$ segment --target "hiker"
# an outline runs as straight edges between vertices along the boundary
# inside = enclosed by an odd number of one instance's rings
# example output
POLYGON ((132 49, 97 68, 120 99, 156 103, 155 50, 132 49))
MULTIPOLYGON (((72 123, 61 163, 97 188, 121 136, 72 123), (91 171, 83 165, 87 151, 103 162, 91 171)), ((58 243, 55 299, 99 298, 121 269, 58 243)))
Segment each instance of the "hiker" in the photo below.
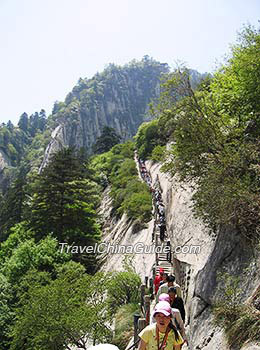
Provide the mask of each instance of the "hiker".
POLYGON ((185 310, 184 306, 183 299, 177 295, 177 291, 176 287, 169 287, 168 292, 169 295, 171 300, 170 303, 172 308, 175 308, 179 310, 183 321, 185 324, 185 310))
POLYGON ((156 323, 149 325, 142 330, 139 335, 141 339, 139 345, 138 350, 151 350, 155 349, 172 350, 180 350, 181 346, 184 342, 180 334, 172 322, 171 309, 170 305, 165 302, 159 302, 155 307, 153 313, 156 323))
POLYGON ((165 283, 167 282, 167 278, 168 274, 164 272, 162 276, 162 280, 160 282, 159 286, 160 286, 165 283))
MULTIPOLYGON (((188 342, 187 337, 185 332, 184 323, 183 321, 179 310, 175 308, 172 308, 172 320, 177 329, 180 333, 184 341, 188 346, 188 342)), ((169 304, 170 304, 170 298, 169 294, 163 293, 159 296, 159 302, 165 302, 169 304)), ((156 322, 154 317, 152 318, 151 319, 151 324, 156 322)))
POLYGON ((164 206, 162 202, 159 202, 158 208, 159 214, 159 216, 164 216, 165 214, 165 210, 164 206))
POLYGON ((154 285, 154 289, 155 295, 157 294, 161 280, 162 282, 163 280, 164 269, 162 268, 159 269, 159 274, 157 275, 156 276, 153 283, 154 285))
POLYGON ((164 224, 160 224, 162 223, 158 224, 158 226, 160 230, 160 240, 163 241, 164 241, 166 229, 166 225, 164 224))
POLYGON ((177 295, 181 297, 181 291, 180 286, 176 283, 175 282, 175 276, 173 275, 169 275, 166 280, 167 282, 161 285, 158 290, 156 297, 156 301, 157 303, 159 299, 159 295, 163 293, 168 293, 168 288, 173 287, 175 287, 177 291, 177 295))
POLYGON ((159 223, 162 225, 166 225, 165 216, 159 216, 159 223))

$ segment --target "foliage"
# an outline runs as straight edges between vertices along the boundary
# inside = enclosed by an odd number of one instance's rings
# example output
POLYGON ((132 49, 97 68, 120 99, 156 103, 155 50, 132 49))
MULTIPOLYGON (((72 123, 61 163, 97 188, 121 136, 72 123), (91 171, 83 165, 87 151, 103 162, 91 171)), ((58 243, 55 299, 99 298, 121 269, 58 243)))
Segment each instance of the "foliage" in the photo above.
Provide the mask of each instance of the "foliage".
MULTIPOLYGON (((16 305, 15 312, 15 322, 11 323, 10 337, 11 336, 10 349, 43 349, 71 349, 76 346, 85 350, 87 342, 91 339, 95 342, 111 342, 112 333, 109 326, 116 310, 123 304, 129 303, 137 303, 139 296, 140 277, 132 271, 128 263, 128 272, 103 273, 99 272, 92 276, 86 274, 83 266, 72 261, 55 265, 55 279, 52 279, 50 273, 33 269, 27 272, 20 280, 16 288, 19 301, 16 305)), ((129 312, 136 311, 137 305, 126 306, 129 312)), ((129 335, 129 322, 123 327, 125 332, 129 335)))
POLYGON ((113 199, 113 205, 121 215, 124 211, 131 219, 139 219, 146 222, 150 220, 152 208, 151 195, 149 192, 147 185, 143 183, 138 179, 136 165, 133 159, 126 158, 124 160, 119 157, 113 157, 118 160, 113 166, 109 179, 112 184, 111 195, 113 199))
POLYGON ((11 333, 12 337, 11 348, 16 350, 23 349, 25 345, 27 349, 71 349, 76 346, 85 350, 87 341, 91 338, 100 341, 106 341, 110 339, 111 335, 111 330, 106 326, 105 322, 109 320, 105 311, 106 307, 103 279, 102 273, 94 277, 84 274, 81 268, 77 268, 75 263, 70 263, 59 269, 58 278, 43 286, 37 282, 33 283, 27 292, 21 298, 21 304, 17 310, 17 318, 11 333), (96 283, 100 283, 98 291, 96 283))
POLYGON ((163 92, 158 110, 161 114, 158 124, 160 133, 164 130, 163 124, 168 116, 167 127, 171 129, 172 148, 164 169, 174 174, 178 173, 180 180, 185 181, 192 181, 197 191, 193 198, 195 213, 202 218, 214 230, 221 224, 233 225, 239 232, 252 239, 258 239, 260 232, 260 222, 259 211, 260 207, 259 186, 259 117, 259 99, 255 97, 260 85, 259 64, 260 33, 249 27, 243 31, 241 42, 232 48, 232 56, 226 64, 211 78, 201 83, 196 91, 192 88, 188 69, 182 67, 175 70, 165 82, 163 86, 163 92))
POLYGON ((9 129, 11 128, 5 125, 3 123, 0 127, 0 150, 8 157, 10 161, 12 166, 18 165, 21 159, 24 154, 26 147, 29 144, 30 140, 29 135, 28 135, 23 131, 18 128, 9 129))
POLYGON ((122 272, 115 272, 112 276, 108 283, 108 302, 110 310, 113 313, 116 309, 124 304, 134 303, 138 303, 140 298, 140 294, 139 289, 140 291, 141 280, 139 276, 135 273, 131 271, 124 271, 122 272))
POLYGON ((25 222, 21 222, 21 223, 14 225, 10 230, 10 234, 6 240, 2 243, 0 245, 0 267, 5 261, 5 260, 10 258, 13 252, 13 250, 17 248, 19 244, 23 243, 24 241, 32 239, 34 236, 34 232, 31 230, 27 228, 27 223, 25 222))
POLYGON ((5 125, 4 123, 0 127, 0 148, 9 159, 12 166, 17 166, 20 162, 32 140, 36 133, 43 132, 45 129, 47 119, 46 118, 45 111, 42 109, 39 114, 38 111, 29 117, 26 113, 23 113, 20 118, 18 123, 18 127, 14 127, 14 126, 10 121, 5 125))
POLYGON ((152 204, 151 195, 146 184, 142 183, 137 176, 137 170, 135 161, 133 160, 134 154, 134 143, 129 141, 125 142, 127 143, 115 145, 110 151, 95 157, 92 160, 92 164, 95 169, 101 171, 105 179, 108 179, 111 184, 111 189, 110 194, 113 199, 113 206, 117 211, 118 214, 122 214, 125 212, 129 218, 136 219, 147 222, 151 219, 152 204))
MULTIPOLYGON (((91 245, 98 241, 100 234, 100 230, 97 221, 96 207, 99 202, 99 188, 97 184, 91 180, 92 173, 87 168, 79 156, 76 155, 73 149, 64 149, 55 154, 47 166, 42 171, 34 185, 34 193, 31 206, 32 214, 30 218, 30 226, 36 233, 38 239, 51 232, 61 242, 65 242, 70 243, 75 242, 79 245, 91 245)), ((80 256, 74 256, 75 258, 83 258, 80 256)))
POLYGON ((120 350, 124 350, 127 346, 134 334, 134 329, 133 316, 138 310, 139 312, 139 305, 137 304, 126 304, 128 305, 124 305, 119 308, 115 315, 115 327, 114 336, 112 340, 112 343, 117 346, 118 346, 120 350))
POLYGON ((1 300, 0 305, 0 349, 2 350, 6 350, 10 340, 8 335, 9 331, 9 326, 11 323, 13 319, 14 315, 10 307, 10 302, 12 299, 12 289, 10 284, 6 278, 1 272, 0 275, 0 296, 1 300))
POLYGON ((56 264, 60 264, 67 261, 71 258, 69 254, 60 252, 59 247, 57 240, 49 236, 36 243, 35 243, 33 239, 22 242, 13 250, 11 255, 7 260, 6 258, 2 267, 2 271, 11 283, 18 283, 23 276, 31 269, 53 272, 54 268, 56 264))
MULTIPOLYGON (((224 274, 222 278, 223 289, 223 293, 219 299, 215 304, 213 310, 216 324, 222 326, 224 329, 230 346, 240 349, 248 341, 260 341, 259 329, 260 325, 260 311, 250 304, 241 304, 240 297, 241 290, 238 288, 241 283, 240 278, 224 274)), ((260 294, 259 292, 258 298, 260 298, 260 294)))
POLYGON ((162 144, 161 143, 161 141, 159 137, 158 128, 158 119, 156 119, 149 122, 143 123, 138 129, 137 133, 135 137, 136 145, 138 152, 140 158, 145 159, 150 157, 155 146, 162 144))
POLYGON ((164 146, 157 145, 153 150, 151 155, 151 159, 155 162, 163 162, 165 158, 166 151, 166 147, 164 146))
POLYGON ((25 188, 26 183, 24 178, 21 176, 14 181, 14 182, 9 188, 5 194, 3 198, 3 202, 0 208, 0 233, 1 231, 0 242, 6 239, 10 232, 10 228, 17 223, 21 222, 23 218, 23 214, 25 203, 25 195, 26 197, 25 188))
POLYGON ((127 186, 126 191, 129 195, 128 196, 126 195, 121 205, 120 210, 126 212, 129 218, 130 217, 135 219, 139 219, 141 221, 147 222, 150 220, 151 216, 151 197, 148 191, 141 193, 130 193, 130 195, 127 189, 131 186, 127 186))
POLYGON ((93 146, 93 152, 99 154, 104 153, 110 150, 112 147, 120 142, 121 138, 116 132, 115 129, 111 128, 112 127, 105 126, 102 131, 101 136, 97 138, 96 142, 93 146))

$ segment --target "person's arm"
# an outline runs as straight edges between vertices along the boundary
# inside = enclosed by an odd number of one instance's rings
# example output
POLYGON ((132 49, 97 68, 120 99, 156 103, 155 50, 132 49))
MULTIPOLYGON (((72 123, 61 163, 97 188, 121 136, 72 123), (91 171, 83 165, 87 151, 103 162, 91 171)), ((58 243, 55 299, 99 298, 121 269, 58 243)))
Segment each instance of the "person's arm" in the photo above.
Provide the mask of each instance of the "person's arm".
MULTIPOLYGON (((140 339, 140 341, 139 345, 138 350, 146 350, 146 344, 143 339, 140 339)), ((177 349, 178 350, 181 348, 177 349)))

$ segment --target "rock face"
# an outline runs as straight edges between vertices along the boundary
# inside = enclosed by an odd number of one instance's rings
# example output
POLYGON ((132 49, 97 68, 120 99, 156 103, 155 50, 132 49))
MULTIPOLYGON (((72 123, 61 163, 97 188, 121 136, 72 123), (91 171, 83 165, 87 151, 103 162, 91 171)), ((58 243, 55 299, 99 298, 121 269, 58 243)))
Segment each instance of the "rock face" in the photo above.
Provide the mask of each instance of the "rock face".
MULTIPOLYGON (((217 278, 217 273, 225 272, 242 276, 241 288, 243 292, 241 296, 241 302, 245 302, 260 283, 260 257, 258 252, 242 239, 230 228, 221 228, 216 236, 211 234, 201 221, 193 217, 191 198, 194 190, 189 186, 181 186, 176 179, 160 172, 160 165, 147 161, 146 166, 150 173, 154 184, 159 181, 166 210, 167 230, 172 246, 176 248, 175 261, 175 274, 182 288, 188 319, 187 327, 190 340, 189 349, 206 350, 230 350, 222 330, 213 323, 212 304, 217 296, 221 283, 217 278), (180 246, 190 247, 185 249, 181 252, 180 246), (192 249, 200 246, 200 251, 192 249)), ((152 244, 151 240, 153 225, 153 220, 148 223, 147 229, 133 234, 133 227, 124 215, 118 222, 111 215, 111 204, 107 192, 104 197, 103 209, 105 225, 104 230, 104 240, 112 243, 133 245, 140 241, 147 246, 152 244)), ((141 276, 143 280, 145 276, 151 277, 155 258, 155 254, 134 254, 133 262, 136 270, 141 276)), ((108 254, 107 259, 103 267, 105 271, 122 270, 123 254, 108 254)), ((260 344, 248 344, 241 349, 245 350, 260 350, 260 344)))
POLYGON ((111 200, 109 196, 109 188, 107 188, 103 196, 103 203, 99 213, 103 219, 104 224, 103 227, 103 242, 112 246, 129 247, 132 249, 132 253, 112 253, 112 249, 108 254, 104 254, 104 259, 105 263, 102 267, 102 271, 122 271, 126 256, 131 257, 132 263, 135 269, 136 273, 138 273, 143 281, 145 280, 145 276, 150 276, 153 265, 155 261, 155 254, 142 253, 143 246, 152 247, 152 234, 154 222, 152 219, 147 225, 147 228, 137 232, 135 232, 133 221, 127 219, 125 214, 118 221, 111 213, 111 200), (134 253, 136 249, 138 253, 134 253))
POLYGON ((0 150, 0 189, 2 189, 6 187, 6 181, 8 181, 8 180, 5 175, 7 168, 11 166, 11 162, 2 150, 0 150))
POLYGON ((96 140, 101 134, 104 126, 108 126, 114 128, 124 141, 134 136, 140 124, 147 119, 148 104, 159 96, 160 90, 159 86, 161 75, 168 72, 168 66, 145 57, 141 62, 134 61, 125 66, 121 67, 110 65, 102 74, 97 74, 91 79, 80 79, 78 83, 68 95, 65 100, 65 103, 57 103, 54 107, 52 118, 55 122, 56 128, 53 132, 51 141, 46 150, 43 165, 47 162, 50 155, 65 146, 73 146, 86 149, 88 153, 91 153, 91 149, 96 140))
MULTIPOLYGON (((212 235, 202 222, 194 218, 192 211, 192 189, 188 186, 181 186, 176 178, 172 178, 160 172, 160 165, 147 162, 147 167, 150 171, 152 178, 159 180, 166 209, 167 230, 173 246, 185 245, 202 247, 199 254, 182 253, 176 254, 176 275, 182 287, 188 315, 189 323, 190 348, 208 350, 229 349, 222 331, 213 324, 212 304, 217 296, 221 283, 217 278, 217 273, 226 272, 232 275, 241 275, 241 302, 245 302, 260 283, 260 254, 233 230, 227 227, 220 229, 217 235, 212 235)), ((260 350, 260 345, 249 344, 244 349, 260 350)))

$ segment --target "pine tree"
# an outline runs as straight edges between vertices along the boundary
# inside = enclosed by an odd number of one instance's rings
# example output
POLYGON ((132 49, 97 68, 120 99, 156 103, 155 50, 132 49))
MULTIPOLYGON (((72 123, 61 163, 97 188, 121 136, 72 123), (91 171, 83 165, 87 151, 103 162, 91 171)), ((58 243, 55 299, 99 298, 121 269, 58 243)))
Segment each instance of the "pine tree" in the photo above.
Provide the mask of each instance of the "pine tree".
POLYGON ((34 186, 34 192, 31 211, 30 226, 36 233, 37 238, 40 239, 47 234, 52 232, 54 236, 58 238, 59 242, 75 243, 75 245, 91 245, 98 241, 100 232, 96 219, 98 218, 94 207, 97 205, 96 187, 97 185, 90 180, 82 159, 78 157, 73 149, 66 148, 53 155, 52 159, 39 176, 37 181, 34 186))
POLYGON ((24 187, 25 185, 25 181, 24 177, 18 177, 14 184, 10 187, 5 195, 1 200, 0 215, 0 241, 4 241, 8 236, 10 232, 10 228, 14 226, 17 223, 21 222, 23 217, 24 202, 25 196, 25 191, 24 187))
POLYGON ((24 112, 20 117, 18 124, 19 128, 25 132, 29 131, 28 130, 29 125, 29 121, 28 114, 24 112))
POLYGON ((112 127, 105 126, 102 131, 102 133, 100 137, 98 137, 96 142, 93 147, 93 149, 94 153, 99 154, 109 151, 112 147, 120 142, 121 138, 116 132, 115 129, 111 128, 112 127))

